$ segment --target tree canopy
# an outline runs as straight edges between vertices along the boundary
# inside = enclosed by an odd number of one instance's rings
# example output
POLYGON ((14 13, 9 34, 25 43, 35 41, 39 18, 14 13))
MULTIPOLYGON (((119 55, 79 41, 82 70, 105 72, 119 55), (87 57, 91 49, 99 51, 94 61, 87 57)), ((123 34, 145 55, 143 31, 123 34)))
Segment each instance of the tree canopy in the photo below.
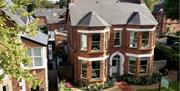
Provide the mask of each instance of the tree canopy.
MULTIPOLYGON (((0 41, 0 67, 1 71, 0 76, 0 80, 1 80, 7 75, 11 78, 19 80, 21 79, 25 79, 32 87, 36 87, 36 86, 40 85, 41 81, 35 76, 35 72, 30 72, 30 69, 24 69, 22 66, 22 64, 31 64, 31 59, 26 53, 26 48, 21 41, 20 35, 22 34, 20 33, 26 33, 32 35, 36 33, 36 25, 35 21, 31 23, 24 25, 26 26, 21 26, 13 22, 11 27, 7 22, 9 19, 9 17, 4 13, 0 12, 0 36, 1 34, 0 41)), ((20 1, 15 4, 11 5, 8 5, 10 4, 4 1, 6 0, 0 0, 0 10, 4 9, 2 8, 6 8, 10 9, 10 12, 15 13, 13 14, 18 13, 15 11, 22 10, 23 7, 29 3, 24 3, 28 0, 18 0, 20 1)), ((24 16, 29 15, 27 12, 23 12, 23 14, 24 16)))
POLYGON ((179 20, 179 0, 164 0, 164 12, 167 18, 169 18, 173 20, 179 20))
POLYGON ((158 3, 160 0, 144 0, 144 1, 148 8, 152 11, 154 9, 154 5, 158 3))

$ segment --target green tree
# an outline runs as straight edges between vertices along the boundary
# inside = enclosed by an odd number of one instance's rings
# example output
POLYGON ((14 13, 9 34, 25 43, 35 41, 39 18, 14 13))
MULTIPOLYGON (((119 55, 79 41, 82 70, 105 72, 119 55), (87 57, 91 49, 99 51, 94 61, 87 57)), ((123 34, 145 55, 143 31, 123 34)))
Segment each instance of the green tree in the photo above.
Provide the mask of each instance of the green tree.
MULTIPOLYGON (((8 19, 7 15, 1 12, 0 13, 0 36, 1 34, 0 41, 0 68, 2 72, 0 74, 0 81, 3 79, 5 75, 9 75, 11 78, 19 80, 21 79, 25 79, 32 87, 36 87, 36 86, 40 85, 41 81, 35 76, 35 72, 30 72, 30 69, 25 69, 20 66, 23 64, 31 64, 31 59, 26 53, 26 49, 22 42, 21 43, 20 35, 22 32, 25 33, 32 35, 36 33, 36 23, 35 21, 24 26, 19 26, 19 25, 15 23, 10 26, 7 22, 9 18, 8 19)), ((27 0, 22 0, 13 5, 9 5, 5 0, 0 0, 0 9, 5 8, 5 7, 11 10, 10 12, 15 13, 16 11, 20 11, 24 5, 27 5, 27 0)), ((21 15, 28 15, 27 11, 26 14, 24 13, 21 15)))
POLYGON ((173 20, 179 20, 179 0, 164 0, 164 12, 167 18, 169 18, 173 20))
POLYGON ((152 11, 154 9, 154 5, 155 5, 160 1, 158 0, 144 0, 144 1, 148 8, 152 11))
POLYGON ((67 0, 61 0, 59 3, 59 7, 62 8, 67 7, 67 0))

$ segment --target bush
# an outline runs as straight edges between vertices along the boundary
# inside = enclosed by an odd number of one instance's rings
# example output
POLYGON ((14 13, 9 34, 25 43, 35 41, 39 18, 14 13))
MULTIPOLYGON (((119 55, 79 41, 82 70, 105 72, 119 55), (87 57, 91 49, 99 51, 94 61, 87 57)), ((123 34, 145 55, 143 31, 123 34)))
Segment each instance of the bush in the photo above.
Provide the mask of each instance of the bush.
POLYGON ((152 76, 148 76, 144 75, 146 76, 135 77, 132 75, 125 75, 122 77, 124 81, 125 81, 129 84, 138 85, 150 85, 158 82, 159 81, 159 77, 158 73, 153 73, 152 76))
POLYGON ((155 60, 167 60, 167 63, 166 68, 171 69, 173 69, 178 70, 179 68, 179 62, 180 54, 179 56, 178 52, 174 51, 173 49, 169 48, 159 45, 158 44, 155 48, 154 55, 155 60))
POLYGON ((170 45, 174 44, 175 42, 179 42, 180 38, 179 36, 168 35, 167 38, 167 44, 170 45))
POLYGON ((82 78, 81 82, 80 80, 81 90, 86 91, 102 91, 102 89, 110 88, 114 86, 115 86, 116 79, 115 78, 111 78, 107 80, 104 84, 98 83, 92 85, 91 83, 91 86, 86 83, 82 78), (84 82, 85 82, 85 83, 84 84, 84 82))

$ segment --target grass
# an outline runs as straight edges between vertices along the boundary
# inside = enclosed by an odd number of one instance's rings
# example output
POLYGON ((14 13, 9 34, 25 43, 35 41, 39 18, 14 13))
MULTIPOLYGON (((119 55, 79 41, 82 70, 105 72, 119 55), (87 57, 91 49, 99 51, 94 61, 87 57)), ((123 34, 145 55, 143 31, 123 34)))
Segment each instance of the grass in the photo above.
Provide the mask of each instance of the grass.
MULTIPOLYGON (((170 83, 170 85, 169 89, 163 89, 163 87, 161 91, 179 91, 179 82, 178 81, 174 81, 170 83)), ((139 91, 159 91, 159 89, 138 89, 140 90, 136 90, 139 91)))

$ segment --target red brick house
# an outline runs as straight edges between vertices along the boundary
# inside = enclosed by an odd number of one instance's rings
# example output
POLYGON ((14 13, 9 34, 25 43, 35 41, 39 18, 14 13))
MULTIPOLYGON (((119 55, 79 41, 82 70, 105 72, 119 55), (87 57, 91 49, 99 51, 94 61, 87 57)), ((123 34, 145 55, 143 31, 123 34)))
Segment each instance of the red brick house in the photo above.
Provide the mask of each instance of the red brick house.
POLYGON ((35 9, 35 17, 39 18, 38 19, 38 24, 41 25, 45 25, 47 26, 49 31, 53 31, 58 30, 58 31, 62 28, 64 28, 64 20, 66 9, 58 9, 55 8, 51 9, 35 9))
POLYGON ((131 74, 135 76, 146 75, 151 75, 153 71, 153 59, 155 43, 154 44, 155 36, 154 30, 156 29, 157 22, 149 10, 143 2, 143 0, 71 0, 69 4, 69 10, 68 15, 67 22, 69 53, 69 60, 71 64, 74 68, 74 82, 77 82, 82 79, 86 79, 89 83, 98 82, 102 82, 106 81, 107 77, 117 76, 121 76, 125 74, 131 74))
POLYGON ((153 12, 152 12, 154 16, 158 22, 159 24, 157 26, 157 31, 156 29, 157 33, 158 34, 163 34, 169 32, 174 33, 178 31, 180 31, 180 23, 176 20, 172 20, 167 18, 164 14, 162 4, 161 3, 159 4, 154 6, 154 8, 153 12))

